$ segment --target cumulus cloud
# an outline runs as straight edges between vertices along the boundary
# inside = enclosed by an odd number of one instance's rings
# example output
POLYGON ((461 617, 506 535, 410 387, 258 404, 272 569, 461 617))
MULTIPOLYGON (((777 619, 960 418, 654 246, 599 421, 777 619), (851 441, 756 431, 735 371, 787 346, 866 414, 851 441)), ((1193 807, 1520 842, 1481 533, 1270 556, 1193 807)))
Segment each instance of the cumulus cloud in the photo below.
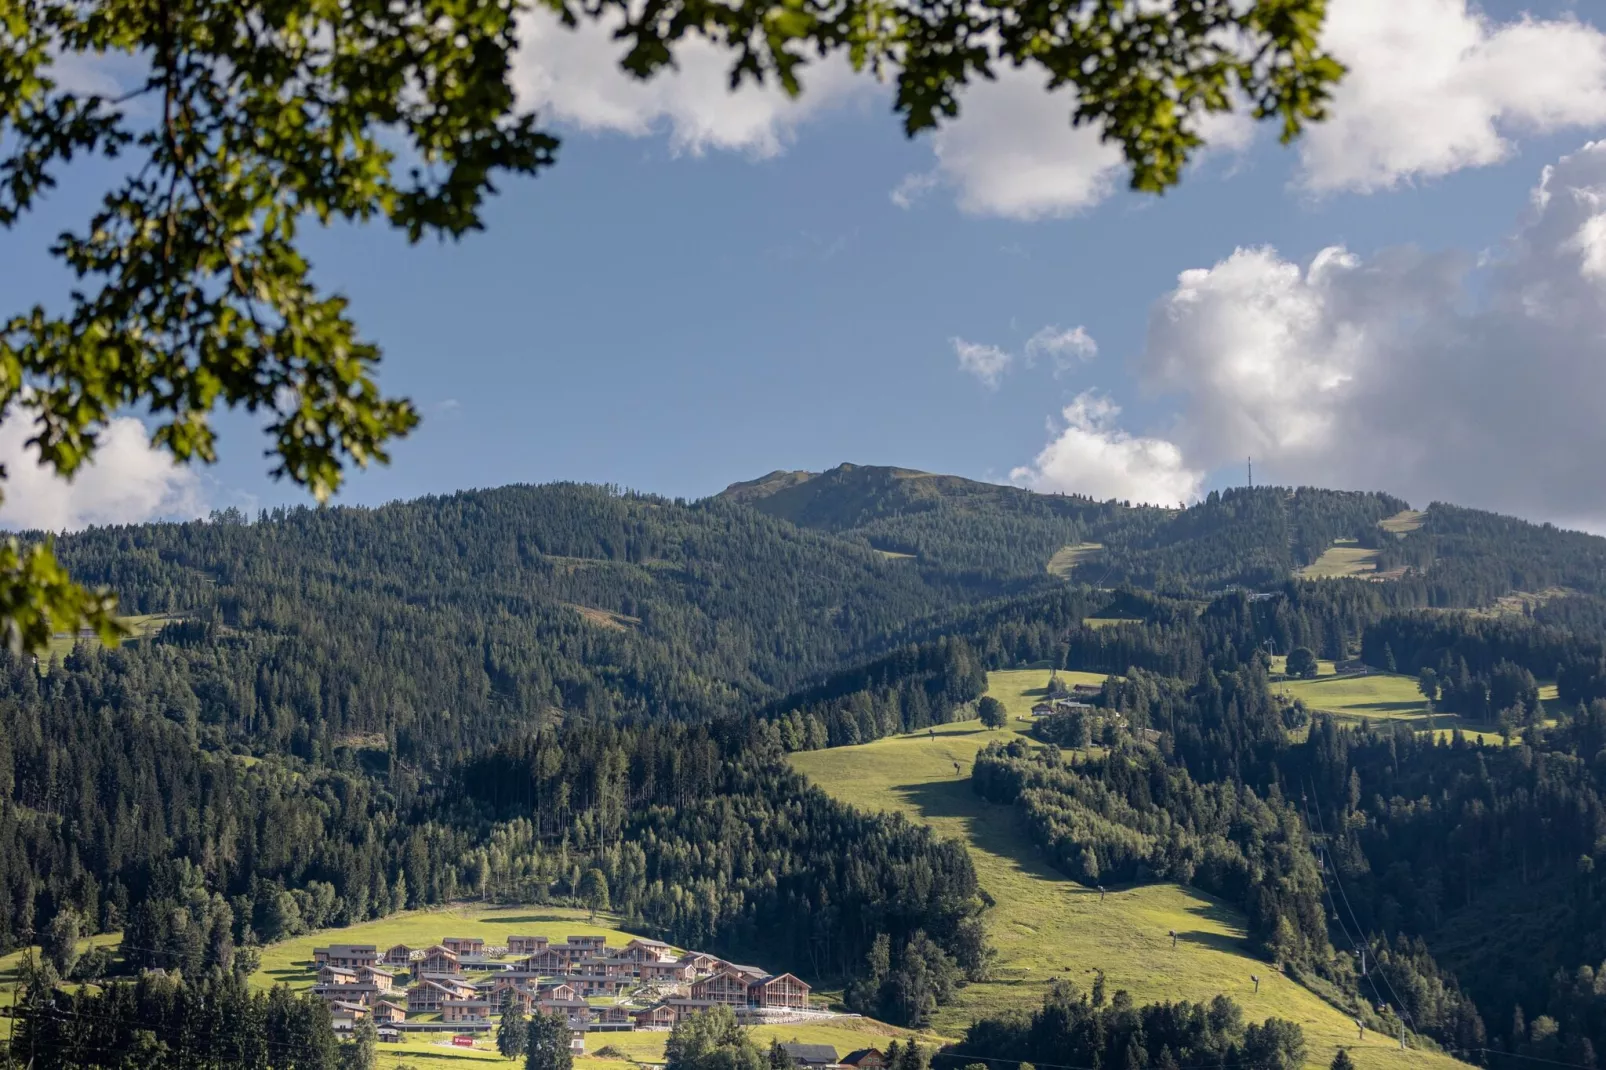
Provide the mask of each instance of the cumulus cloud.
MULTIPOLYGON (((1145 389, 1176 400, 1175 421, 1157 430, 1150 456, 1172 458, 1174 472, 1219 470, 1253 454, 1258 472, 1277 482, 1391 490, 1419 503, 1441 499, 1597 529, 1606 528, 1606 482, 1599 477, 1599 459, 1606 451, 1606 142, 1592 143, 1547 169, 1508 241, 1489 260, 1467 253, 1394 249, 1366 258, 1336 246, 1299 265, 1266 248, 1241 249, 1210 267, 1182 272, 1174 289, 1155 304, 1137 371, 1145 389)), ((1023 475, 1034 484, 1065 491, 1108 486, 1106 473, 1061 461, 1122 437, 1108 418, 1068 417, 1068 427, 1023 475)), ((1151 477, 1134 474, 1130 484, 1142 488, 1151 477)))
POLYGON ((1013 469, 1011 479, 1042 491, 1072 491, 1101 500, 1118 499, 1173 506, 1197 497, 1206 473, 1188 467, 1177 445, 1160 438, 1134 436, 1115 425, 1121 409, 1108 398, 1086 390, 1062 411, 1064 426, 1030 465, 1013 469))
POLYGON ((522 107, 534 108, 560 123, 589 132, 611 132, 637 136, 667 131, 673 151, 698 154, 710 149, 740 151, 762 159, 780 154, 793 138, 800 124, 874 82, 855 76, 843 60, 814 62, 803 71, 804 94, 793 100, 772 83, 760 88, 746 82, 735 94, 728 87, 732 55, 691 37, 676 49, 677 67, 644 82, 625 74, 618 65, 627 48, 610 36, 617 23, 584 22, 575 29, 564 28, 547 8, 539 4, 523 16, 513 74, 522 107))
POLYGON ((132 523, 167 517, 195 518, 203 513, 203 499, 195 472, 175 466, 169 456, 151 447, 147 431, 137 418, 114 418, 101 433, 96 458, 70 482, 39 466, 37 452, 24 445, 35 431, 27 414, 13 410, 0 425, 0 461, 6 465, 5 500, 0 506, 0 526, 12 529, 73 530, 96 524, 132 523))
POLYGON ((1512 136, 1606 124, 1606 33, 1573 18, 1542 20, 1529 17, 1501 24, 1471 8, 1467 0, 1333 0, 1322 40, 1350 69, 1334 95, 1329 120, 1312 128, 1301 142, 1304 185, 1315 191, 1384 189, 1415 178, 1429 178, 1505 160, 1513 152, 1512 136))
POLYGON ((1013 356, 995 345, 975 343, 956 337, 950 340, 961 370, 973 375, 989 388, 996 389, 1001 378, 1013 361, 1013 356))
POLYGON ((1080 363, 1084 363, 1094 358, 1098 352, 1097 343, 1084 327, 1080 325, 1065 331, 1056 326, 1046 326, 1034 334, 1026 343, 1025 350, 1028 361, 1033 362, 1040 357, 1050 357, 1055 361, 1056 374, 1080 363))
POLYGON ((1074 128, 1069 123, 1075 100, 1068 92, 1046 92, 1044 75, 1008 67, 998 72, 997 80, 973 83, 965 92, 959 117, 940 126, 930 137, 939 177, 954 189, 960 209, 968 213, 1026 220, 1068 216, 1093 206, 1113 192, 1125 167, 1119 147, 1102 142, 1100 128, 1089 126, 1074 128))

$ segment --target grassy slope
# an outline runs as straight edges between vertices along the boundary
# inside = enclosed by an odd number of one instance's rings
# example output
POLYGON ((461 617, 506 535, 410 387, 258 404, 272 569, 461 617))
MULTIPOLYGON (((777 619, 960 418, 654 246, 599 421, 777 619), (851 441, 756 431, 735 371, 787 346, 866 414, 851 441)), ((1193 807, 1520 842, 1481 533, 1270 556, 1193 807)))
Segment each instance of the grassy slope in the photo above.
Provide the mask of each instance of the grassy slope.
POLYGON ((1069 577, 1075 567, 1091 559, 1104 548, 1101 543, 1084 542, 1063 547, 1054 554, 1046 566, 1046 570, 1051 574, 1062 577, 1069 577))
POLYGON ((1340 542, 1328 547, 1314 563, 1299 570, 1299 575, 1307 579, 1317 579, 1347 577, 1375 573, 1378 551, 1340 542))
MULTIPOLYGON (((997 903, 988 914, 990 936, 998 953, 994 980, 965 987, 958 1003, 939 1013, 938 1030, 953 1035, 977 1017, 1038 1005, 1049 982, 1057 976, 1089 987, 1093 968, 1103 968, 1110 990, 1127 989, 1140 1001, 1210 998, 1223 991, 1241 1003, 1251 1019, 1276 1015, 1299 1022, 1307 1032, 1311 1065, 1327 1066, 1340 1042, 1351 1048, 1361 1070, 1448 1069, 1460 1065, 1445 1057, 1399 1050, 1383 1038, 1370 1035, 1356 1047, 1354 1028, 1345 1014, 1248 955, 1241 917, 1223 904, 1179 885, 1161 884, 1111 890, 1102 904, 1097 893, 1060 876, 1043 863, 1008 808, 982 802, 952 767, 957 760, 965 769, 986 742, 1011 737, 1012 729, 989 731, 970 721, 938 729, 935 741, 923 734, 885 739, 868 745, 795 754, 794 764, 833 795, 868 809, 901 812, 969 845, 982 885, 997 903), (1182 937, 1174 952, 1166 934, 1173 927, 1182 937), (1261 993, 1252 993, 1251 972, 1262 976, 1261 993)), ((1014 712, 1027 709, 1048 677, 1046 671, 993 673, 990 690, 1014 712)))
MULTIPOLYGON (((609 945, 623 946, 633 935, 609 926, 611 919, 599 916, 600 924, 589 921, 586 912, 558 907, 481 908, 464 905, 450 909, 417 911, 337 930, 328 930, 276 944, 264 950, 261 970, 251 978, 254 986, 265 987, 282 982, 299 989, 315 983, 311 964, 312 948, 332 943, 373 943, 382 950, 401 942, 417 948, 427 947, 447 936, 481 937, 493 945, 505 944, 509 935, 545 935, 557 942, 569 935, 604 935, 609 945)), ((513 1066, 495 1052, 492 1037, 479 1037, 476 1049, 453 1048, 442 1036, 420 1036, 381 1046, 380 1067, 394 1067, 404 1062, 421 1068, 473 1065, 484 1062, 513 1066)), ((907 1032, 867 1019, 847 1018, 827 1024, 768 1026, 754 1029, 755 1037, 765 1046, 773 1035, 785 1041, 832 1044, 842 1052, 876 1044, 892 1036, 908 1036, 907 1032)), ((662 1062, 667 1032, 588 1033, 588 1052, 610 1045, 620 1051, 624 1060, 585 1057, 584 1070, 615 1070, 632 1062, 662 1062)))
MULTIPOLYGON (((0 957, 0 1008, 10 1008, 14 1003, 16 988, 20 982, 19 971, 27 952, 22 949, 0 957)), ((121 933, 96 934, 78 941, 80 955, 94 946, 112 946, 120 942, 121 933)), ((3 1016, 0 1020, 0 1038, 9 1038, 11 1034, 11 1019, 3 1016)), ((39 948, 35 947, 30 950, 37 957, 40 953, 39 948)))
MULTIPOLYGON (((1430 712, 1414 677, 1391 674, 1340 677, 1326 674, 1329 663, 1322 662, 1324 674, 1315 679, 1280 681, 1273 686, 1290 697, 1302 699, 1308 707, 1330 712, 1345 720, 1403 720, 1423 729, 1430 727, 1430 712)), ((1499 732, 1490 732, 1485 725, 1448 714, 1431 714, 1431 726, 1444 736, 1459 727, 1469 739, 1478 739, 1493 745, 1501 743, 1499 732)), ((1547 702, 1556 700, 1555 685, 1549 684, 1540 688, 1540 699, 1547 702)))

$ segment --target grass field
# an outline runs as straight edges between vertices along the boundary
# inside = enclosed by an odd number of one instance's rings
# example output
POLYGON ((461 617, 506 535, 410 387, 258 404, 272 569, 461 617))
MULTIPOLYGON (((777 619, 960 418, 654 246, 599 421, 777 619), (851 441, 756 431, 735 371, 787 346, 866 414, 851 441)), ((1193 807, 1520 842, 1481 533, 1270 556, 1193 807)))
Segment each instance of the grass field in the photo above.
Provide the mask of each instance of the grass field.
POLYGON ((1046 569, 1051 574, 1062 577, 1068 577, 1076 566, 1087 562, 1105 548, 1099 543, 1085 542, 1065 546, 1056 551, 1047 564, 1046 569))
POLYGON ((254 986, 267 987, 283 982, 294 988, 310 987, 315 981, 312 959, 312 948, 330 943, 374 944, 382 951, 401 942, 415 948, 425 948, 448 936, 481 937, 494 946, 504 944, 509 935, 546 935, 556 943, 569 935, 604 935, 610 945, 624 946, 634 935, 608 926, 610 919, 599 915, 597 924, 589 921, 586 911, 557 907, 480 908, 461 906, 448 909, 413 911, 336 930, 327 930, 271 945, 263 950, 261 969, 250 978, 254 986))
MULTIPOLYGON (((1445 713, 1431 714, 1414 677, 1390 674, 1338 677, 1324 674, 1313 680, 1278 681, 1273 686, 1290 697, 1302 699, 1308 707, 1329 712, 1348 722, 1364 719, 1406 721, 1423 730, 1432 728, 1443 738, 1459 728, 1467 738, 1494 744, 1502 742, 1498 731, 1490 731, 1488 726, 1445 713)), ((1540 687, 1540 701, 1549 702, 1557 699, 1555 684, 1547 684, 1540 687)))
MULTIPOLYGON (((1271 657, 1268 672, 1273 675, 1282 675, 1286 673, 1286 655, 1276 655, 1271 657)), ((1336 667, 1334 661, 1318 659, 1318 678, 1336 675, 1336 667)))
POLYGON ((1315 562, 1299 570, 1299 575, 1308 579, 1340 578, 1368 574, 1376 571, 1378 551, 1354 545, 1352 540, 1340 540, 1327 548, 1315 562))
MULTIPOLYGON (((18 950, 0 957, 0 1008, 10 1008, 14 1003, 16 987, 20 982, 19 970, 28 951, 18 950)), ((78 944, 80 955, 94 946, 114 946, 120 942, 121 933, 95 935, 80 940, 78 944)), ((0 1039, 8 1039, 11 1034, 11 1021, 9 1017, 0 1018, 0 1039)), ((40 953, 38 947, 29 950, 37 957, 40 953)))
MULTIPOLYGON (((131 631, 131 639, 138 639, 154 634, 170 621, 180 619, 178 615, 172 614, 144 614, 116 618, 131 631)), ((78 636, 71 634, 56 634, 49 639, 45 650, 40 653, 41 663, 47 663, 53 657, 65 658, 79 641, 97 641, 91 638, 81 640, 78 636)))
POLYGON ((1404 535, 1417 530, 1423 525, 1426 515, 1425 511, 1407 509, 1379 522, 1379 526, 1385 530, 1400 536, 1404 535))
MULTIPOLYGON (((861 807, 904 814, 968 845, 982 885, 996 902, 988 914, 989 935, 998 954, 993 980, 965 987, 957 1003, 939 1011, 937 1031, 955 1035, 976 1017, 1039 1005, 1047 985, 1057 976, 1088 988, 1094 967, 1104 969, 1109 990, 1126 989, 1139 1001, 1210 998, 1224 992, 1239 1002, 1252 1020, 1277 1015, 1301 1023, 1308 1040, 1310 1066, 1327 1067, 1340 1043, 1349 1048, 1362 1070, 1449 1069, 1462 1065, 1440 1055, 1400 1051, 1384 1038, 1371 1035, 1357 1045, 1349 1017, 1308 990, 1280 976, 1248 954, 1242 919, 1232 908, 1174 883, 1112 889, 1102 903, 1097 893, 1057 874, 1044 863, 1009 809, 980 800, 953 767, 957 761, 966 769, 987 741, 1014 737, 1012 729, 986 730, 973 721, 938 728, 934 741, 927 734, 888 738, 867 745, 795 754, 794 765, 833 795, 861 807), (1182 937, 1174 952, 1166 934, 1173 927, 1182 937), (1253 994, 1250 973, 1263 977, 1259 995, 1253 994)), ((990 692, 1013 711, 1030 706, 1047 675, 1046 671, 992 673, 990 692)))

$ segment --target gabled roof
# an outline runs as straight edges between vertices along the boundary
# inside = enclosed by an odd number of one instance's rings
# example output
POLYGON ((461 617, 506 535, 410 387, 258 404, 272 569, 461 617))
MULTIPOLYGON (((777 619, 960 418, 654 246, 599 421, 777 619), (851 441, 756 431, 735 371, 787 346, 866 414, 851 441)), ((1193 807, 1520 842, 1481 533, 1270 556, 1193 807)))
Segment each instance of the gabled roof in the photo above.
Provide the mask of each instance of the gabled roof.
POLYGON ((864 1048, 856 1050, 841 1058, 840 1062, 845 1065, 851 1065, 855 1066, 866 1057, 872 1055, 885 1059, 885 1053, 875 1048, 864 1048))
POLYGON ((827 1065, 837 1063, 837 1053, 834 1046, 818 1044, 783 1043, 781 1047, 795 1061, 817 1065, 827 1065))

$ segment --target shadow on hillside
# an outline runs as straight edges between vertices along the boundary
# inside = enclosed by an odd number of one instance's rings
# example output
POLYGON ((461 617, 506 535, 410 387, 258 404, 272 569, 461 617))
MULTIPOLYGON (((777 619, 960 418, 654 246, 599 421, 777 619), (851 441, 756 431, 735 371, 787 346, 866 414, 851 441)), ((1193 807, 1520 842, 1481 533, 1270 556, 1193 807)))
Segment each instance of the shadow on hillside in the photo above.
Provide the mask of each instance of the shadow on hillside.
POLYGON ((1071 883, 1069 878, 1049 867, 1041 856, 1041 852, 1020 827, 1018 817, 1012 808, 988 802, 974 793, 967 777, 897 786, 894 790, 926 819, 957 819, 965 824, 965 837, 972 847, 1012 862, 1027 874, 1040 879, 1071 883))
POLYGON ((1191 930, 1178 932, 1179 949, 1182 944, 1192 944, 1234 955, 1242 955, 1246 953, 1245 941, 1238 937, 1223 933, 1200 930, 1191 930))

